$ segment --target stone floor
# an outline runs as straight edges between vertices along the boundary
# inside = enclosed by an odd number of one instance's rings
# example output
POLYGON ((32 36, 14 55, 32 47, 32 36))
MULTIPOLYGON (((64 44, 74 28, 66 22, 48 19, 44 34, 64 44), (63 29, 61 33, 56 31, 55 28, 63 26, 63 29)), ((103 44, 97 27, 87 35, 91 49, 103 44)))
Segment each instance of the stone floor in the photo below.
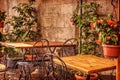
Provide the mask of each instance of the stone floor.
MULTIPOLYGON (((98 73, 99 75, 99 79, 97 80, 116 80, 115 77, 115 70, 109 70, 111 71, 106 71, 98 73)), ((6 80, 18 80, 18 72, 14 73, 14 74, 10 72, 12 71, 8 71, 6 77, 8 78, 6 80), (12 79, 10 79, 10 78, 11 78, 12 79)), ((43 80, 39 78, 38 79, 38 75, 34 74, 33 76, 32 74, 32 80, 43 80)), ((3 75, 0 74, 0 80, 2 80, 4 79, 1 79, 1 76, 3 75)), ((22 80, 24 80, 23 78, 22 80)), ((51 80, 51 79, 50 78, 50 80, 51 80)), ((69 78, 69 80, 70 80, 70 79, 69 78)), ((71 78, 71 80, 72 80, 72 79, 71 78)), ((75 79, 74 78, 74 80, 75 80, 75 79)))
POLYGON ((115 73, 116 73, 115 70, 108 70, 110 71, 106 71, 99 73, 99 76, 100 80, 116 80, 115 73))

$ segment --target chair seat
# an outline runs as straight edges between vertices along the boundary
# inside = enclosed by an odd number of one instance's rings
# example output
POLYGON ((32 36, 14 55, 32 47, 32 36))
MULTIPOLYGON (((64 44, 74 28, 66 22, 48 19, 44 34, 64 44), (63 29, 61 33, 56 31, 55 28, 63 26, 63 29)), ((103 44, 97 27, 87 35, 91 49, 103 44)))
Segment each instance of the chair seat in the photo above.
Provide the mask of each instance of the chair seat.
POLYGON ((29 63, 27 62, 17 62, 17 64, 24 66, 25 65, 29 65, 29 63))
POLYGON ((4 64, 0 64, 0 71, 5 71, 6 67, 4 64))

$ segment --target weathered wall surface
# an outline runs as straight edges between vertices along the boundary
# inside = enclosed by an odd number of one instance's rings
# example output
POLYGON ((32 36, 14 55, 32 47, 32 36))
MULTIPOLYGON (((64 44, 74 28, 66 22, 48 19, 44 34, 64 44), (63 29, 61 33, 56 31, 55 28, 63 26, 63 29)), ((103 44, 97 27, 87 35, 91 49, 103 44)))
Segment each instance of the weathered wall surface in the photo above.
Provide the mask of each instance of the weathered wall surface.
MULTIPOLYGON (((69 38, 76 37, 78 37, 78 30, 80 29, 76 28, 70 21, 71 16, 72 18, 73 11, 76 7, 79 0, 36 0, 35 5, 35 6, 37 10, 38 17, 39 23, 38 21, 38 26, 41 30, 43 37, 46 38, 51 41, 63 41, 69 38)), ((12 7, 18 4, 19 3, 29 2, 27 1, 29 0, 0 0, 0 9, 5 9, 9 15, 10 16, 15 14, 15 13, 12 9, 12 7)), ((85 2, 91 2, 93 1, 99 3, 101 6, 99 10, 98 9, 99 14, 105 15, 113 12, 113 8, 111 4, 110 0, 82 0, 85 2)))
POLYGON ((41 28, 43 36, 44 37, 48 38, 53 41, 57 40, 56 41, 68 39, 68 38, 75 37, 75 25, 74 27, 70 21, 70 17, 71 18, 73 12, 72 12, 75 8, 77 4, 77 1, 67 0, 61 0, 51 1, 50 0, 46 1, 42 2, 42 3, 40 7, 40 14, 39 12, 40 16, 41 26, 42 30, 41 28))

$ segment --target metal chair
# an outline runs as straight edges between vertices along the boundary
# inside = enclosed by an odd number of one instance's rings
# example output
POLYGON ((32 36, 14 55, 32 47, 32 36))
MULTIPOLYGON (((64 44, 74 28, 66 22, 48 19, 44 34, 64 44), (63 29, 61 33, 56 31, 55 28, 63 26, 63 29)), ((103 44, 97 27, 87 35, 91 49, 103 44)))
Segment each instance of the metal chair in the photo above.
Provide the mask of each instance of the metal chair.
POLYGON ((41 39, 37 41, 36 41, 33 46, 32 48, 26 49, 24 50, 26 50, 24 56, 23 55, 24 59, 22 61, 18 61, 17 64, 19 67, 20 65, 19 69, 20 67, 20 71, 19 80, 21 80, 22 76, 23 76, 25 80, 30 80, 33 78, 31 76, 32 72, 31 74, 32 70, 31 72, 31 66, 32 68, 38 66, 39 67, 40 66, 40 62, 42 62, 42 55, 47 52, 49 52, 49 48, 50 50, 49 45, 49 41, 46 39, 41 39), (26 58, 26 55, 30 54, 31 54, 31 59, 26 58), (36 47, 37 44, 41 44, 41 46, 37 47, 39 46, 36 47))
POLYGON ((66 79, 67 77, 66 78, 67 72, 67 67, 65 63, 61 60, 59 56, 58 56, 53 53, 47 53, 43 55, 43 60, 42 58, 43 66, 43 70, 42 68, 43 72, 41 73, 45 73, 41 76, 45 76, 43 78, 43 80, 68 80, 66 79), (59 65, 55 63, 54 64, 54 59, 58 59, 60 61, 60 65, 59 65), (45 60, 47 59, 46 58, 50 60, 46 61, 45 60))
POLYGON ((63 43, 63 46, 59 51, 58 54, 60 57, 68 56, 72 56, 78 54, 79 50, 79 40, 76 38, 71 38, 67 40, 63 43), (74 46, 68 47, 64 46, 66 44, 69 44, 74 46))
MULTIPOLYGON (((31 50, 30 48, 29 51, 25 53, 26 56, 29 52, 32 56, 32 60, 27 60, 27 57, 26 60, 29 61, 33 61, 31 62, 35 65, 33 66, 38 66, 36 65, 40 66, 38 65, 42 62, 42 58, 45 53, 49 53, 50 52, 49 41, 46 39, 40 39, 40 40, 35 42, 31 50), (39 47, 35 47, 39 44, 41 44, 39 47)), ((46 58, 46 60, 47 60, 47 59, 46 58)))

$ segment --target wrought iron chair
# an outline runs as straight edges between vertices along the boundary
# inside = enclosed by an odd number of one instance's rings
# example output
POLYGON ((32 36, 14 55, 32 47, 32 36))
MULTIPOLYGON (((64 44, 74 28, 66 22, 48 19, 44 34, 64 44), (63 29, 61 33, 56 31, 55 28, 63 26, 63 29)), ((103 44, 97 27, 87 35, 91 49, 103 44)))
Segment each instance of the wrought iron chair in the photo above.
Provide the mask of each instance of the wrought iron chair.
POLYGON ((31 76, 32 72, 31 74, 32 70, 31 72, 31 66, 32 68, 38 66, 39 69, 40 63, 41 61, 42 63, 42 55, 47 52, 49 52, 49 48, 50 50, 49 45, 49 41, 46 39, 41 39, 37 41, 36 41, 33 46, 33 47, 29 49, 24 49, 26 50, 24 55, 24 59, 22 61, 18 61, 17 64, 19 67, 20 65, 20 71, 19 80, 21 80, 22 76, 24 76, 24 79, 27 80, 31 80, 32 78, 31 76), (29 54, 30 54, 31 54, 31 59, 29 59, 25 56, 29 54), (40 44, 42 45, 38 47, 38 45, 36 48, 36 44, 37 45, 40 44))
POLYGON ((43 60, 42 58, 43 64, 43 70, 42 68, 43 72, 41 73, 45 73, 41 76, 45 76, 43 78, 43 80, 68 80, 66 79, 67 77, 66 78, 67 71, 67 67, 65 63, 61 60, 59 56, 58 56, 53 53, 47 53, 43 55, 43 60), (54 60, 54 59, 58 59, 60 61, 60 65, 55 63, 54 60), (45 60, 47 59, 46 58, 50 60, 46 61, 45 60))
POLYGON ((79 50, 79 40, 75 38, 71 38, 67 40, 63 43, 63 46, 59 51, 58 50, 58 55, 61 57, 68 56, 72 56, 78 54, 79 50), (64 46, 66 44, 69 44, 73 46, 69 47, 64 46))
POLYGON ((36 41, 33 46, 34 47, 26 49, 24 56, 24 61, 31 62, 33 62, 35 65, 35 62, 41 62, 42 60, 43 53, 44 54, 50 52, 49 43, 50 42, 46 39, 41 39, 37 41, 36 41), (31 59, 28 59, 27 55, 31 55, 31 59), (39 45, 40 44, 40 46, 36 46, 39 45))

